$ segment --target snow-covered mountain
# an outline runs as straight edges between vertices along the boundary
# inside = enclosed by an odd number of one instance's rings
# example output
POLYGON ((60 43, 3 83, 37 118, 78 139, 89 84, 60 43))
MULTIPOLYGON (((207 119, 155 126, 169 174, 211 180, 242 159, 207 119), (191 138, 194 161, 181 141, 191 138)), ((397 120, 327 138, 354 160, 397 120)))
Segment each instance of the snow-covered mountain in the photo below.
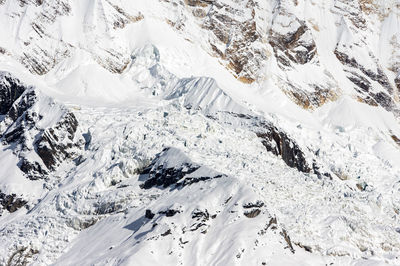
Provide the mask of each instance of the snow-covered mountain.
POLYGON ((0 217, 0 265, 347 265, 400 265, 400 0, 135 0, 0 0, 0 217))

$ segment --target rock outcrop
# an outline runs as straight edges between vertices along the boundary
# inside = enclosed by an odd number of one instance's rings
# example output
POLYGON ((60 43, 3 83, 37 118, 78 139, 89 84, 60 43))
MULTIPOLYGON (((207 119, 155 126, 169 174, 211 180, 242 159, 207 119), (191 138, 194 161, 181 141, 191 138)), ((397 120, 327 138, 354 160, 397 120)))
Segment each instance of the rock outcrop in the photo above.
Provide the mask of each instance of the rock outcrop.
MULTIPOLYGON (((335 2, 333 12, 342 17, 342 21, 338 25, 340 29, 339 39, 335 48, 334 53, 339 62, 343 65, 343 69, 347 78, 354 86, 355 93, 359 101, 374 106, 381 106, 387 110, 399 114, 399 109, 395 101, 396 96, 395 89, 388 76, 388 72, 383 65, 385 63, 380 57, 379 52, 373 49, 373 45, 370 45, 367 40, 371 39, 370 35, 374 35, 375 22, 373 16, 377 16, 382 22, 385 19, 387 10, 383 8, 379 8, 377 4, 370 1, 344 1, 340 0, 335 2)), ((396 41, 391 41, 390 46, 396 47, 398 45, 396 41)), ((388 71, 395 71, 392 66, 387 66, 388 71)))
POLYGON ((12 213, 16 211, 22 207, 28 202, 15 194, 8 195, 0 191, 0 215, 1 217, 2 209, 12 213))
POLYGON ((312 171, 307 161, 304 153, 297 143, 292 139, 284 132, 273 126, 267 123, 261 123, 260 126, 257 130, 256 135, 261 139, 262 143, 267 150, 277 156, 280 156, 285 163, 289 166, 297 169, 302 172, 308 173, 312 171))
POLYGON ((0 105, 6 107, 10 105, 10 100, 13 100, 12 104, 7 111, 4 118, 0 123, 0 139, 4 145, 8 145, 19 158, 19 168, 32 180, 44 178, 49 172, 53 171, 64 161, 68 159, 73 160, 77 155, 83 144, 83 138, 78 132, 78 122, 74 114, 64 106, 54 101, 33 88, 23 85, 18 79, 14 78, 10 79, 11 74, 5 74, 2 78, 7 81, 9 86, 1 87, 0 90, 1 95, 10 95, 13 97, 5 97, 5 105, 0 101, 0 105))
POLYGON ((6 115, 6 114, 9 110, 13 104, 22 94, 27 88, 26 86, 21 83, 18 79, 16 79, 10 74, 6 72, 1 72, 0 75, 0 115, 6 115))
MULTIPOLYGON (((360 101, 375 106, 379 105, 396 114, 400 112, 396 102, 395 85, 389 73, 398 71, 400 39, 394 28, 388 34, 387 47, 394 51, 387 54, 388 59, 382 60, 376 49, 372 49, 366 41, 370 36, 380 35, 385 21, 399 4, 387 9, 385 4, 362 0, 334 1, 325 6, 301 0, 278 0, 270 1, 248 0, 244 1, 224 0, 187 0, 178 2, 169 0, 163 0, 156 3, 164 12, 160 12, 159 19, 166 22, 187 40, 197 43, 209 53, 213 55, 239 80, 245 83, 263 82, 272 78, 273 82, 293 101, 304 108, 312 110, 340 97, 343 90, 353 84, 354 96, 360 101), (338 29, 337 38, 337 47, 327 51, 321 44, 321 38, 332 28, 338 29), (343 82, 323 60, 332 60, 329 55, 335 55, 342 66, 339 71, 352 83, 343 82), (331 25, 316 21, 320 17, 305 12, 309 7, 314 10, 318 6, 322 15, 329 15, 331 25), (351 38, 341 38, 342 33, 351 38)), ((74 9, 79 7, 76 2, 70 0, 44 1, 8 1, 4 0, 0 6, 0 12, 12 23, 20 25, 18 46, 10 47, 0 47, 0 54, 10 56, 19 61, 34 74, 42 75, 47 73, 65 60, 72 58, 81 52, 112 73, 123 73, 132 62, 130 46, 125 44, 125 30, 129 24, 146 20, 148 10, 138 5, 136 9, 113 0, 103 0, 94 2, 86 15, 81 18, 84 22, 78 33, 81 39, 59 38, 57 30, 76 13, 74 9), (27 8, 29 14, 28 19, 24 14, 27 8)))
POLYGON ((145 180, 141 187, 144 189, 148 189, 153 187, 168 188, 166 187, 179 188, 195 183, 225 176, 225 175, 193 162, 181 151, 175 148, 166 148, 160 153, 159 153, 149 166, 142 171, 141 178, 145 180))
POLYGON ((270 37, 269 42, 273 49, 278 62, 278 66, 283 69, 291 68, 295 64, 301 64, 303 65, 312 61, 313 60, 318 63, 316 43, 315 43, 310 30, 305 21, 302 21, 293 15, 289 13, 284 9, 280 9, 279 12, 269 33, 270 37), (289 29, 282 30, 281 20, 287 20, 289 17, 291 20, 289 29))
MULTIPOLYGON (((265 46, 260 45, 262 37, 256 23, 255 17, 257 16, 259 5, 257 1, 250 0, 242 1, 216 1, 202 0, 198 1, 190 0, 185 0, 185 7, 190 11, 190 15, 195 18, 200 27, 207 32, 211 32, 212 36, 208 41, 209 50, 216 56, 225 61, 227 66, 239 80, 245 83, 253 83, 259 76, 259 71, 263 66, 267 57, 268 52, 265 46)), ((182 23, 172 23, 170 24, 179 30, 184 30, 185 25, 182 23)))
POLYGON ((335 54, 339 61, 345 66, 345 70, 347 74, 347 78, 355 85, 355 89, 359 94, 362 100, 370 105, 377 106, 379 105, 390 111, 397 107, 391 95, 393 95, 394 89, 390 83, 388 78, 379 65, 375 65, 376 70, 367 69, 360 63, 354 58, 343 52, 340 52, 340 48, 338 46, 335 51, 335 54), (376 89, 377 84, 381 85, 381 90, 376 89))

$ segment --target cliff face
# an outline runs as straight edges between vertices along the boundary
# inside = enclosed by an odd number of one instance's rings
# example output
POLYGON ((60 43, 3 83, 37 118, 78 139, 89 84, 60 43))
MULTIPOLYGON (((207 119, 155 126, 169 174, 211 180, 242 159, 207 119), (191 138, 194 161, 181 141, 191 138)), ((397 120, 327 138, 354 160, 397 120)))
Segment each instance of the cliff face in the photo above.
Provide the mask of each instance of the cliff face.
POLYGON ((1 106, 5 108, 4 116, 0 124, 0 139, 3 145, 8 145, 19 159, 18 166, 22 170, 30 180, 44 179, 50 171, 54 171, 61 162, 76 159, 77 153, 83 144, 83 138, 77 134, 78 122, 72 112, 68 111, 62 104, 56 103, 48 97, 43 95, 38 91, 21 83, 22 82, 8 73, 2 71, 1 76, 1 87, 2 98, 0 102, 1 106))
POLYGON ((47 73, 64 60, 82 52, 87 53, 100 65, 113 73, 122 73, 129 64, 132 51, 127 42, 124 29, 127 25, 141 22, 146 16, 165 21, 185 38, 202 46, 204 50, 216 57, 242 82, 249 83, 271 80, 296 103, 306 108, 314 108, 335 100, 345 91, 361 101, 371 105, 379 105, 397 113, 397 91, 394 80, 398 70, 400 38, 397 23, 399 9, 397 1, 370 1, 358 0, 346 1, 332 0, 321 3, 303 0, 267 1, 202 1, 152 1, 145 5, 139 4, 135 5, 114 1, 81 1, 64 0, 60 1, 2 1, 0 8, 4 23, 10 26, 4 36, 18 36, 2 43, 1 52, 15 58, 33 73, 42 75, 47 73), (73 33, 61 34, 69 31, 67 24, 74 25, 73 33))
POLYGON ((399 118, 400 68, 400 3, 396 0, 134 0, 0 0, 0 185, 0 265, 156 265, 162 263, 166 265, 298 265, 306 263, 313 265, 372 265, 384 263, 398 265, 400 256, 399 226, 400 216, 400 129, 399 118))

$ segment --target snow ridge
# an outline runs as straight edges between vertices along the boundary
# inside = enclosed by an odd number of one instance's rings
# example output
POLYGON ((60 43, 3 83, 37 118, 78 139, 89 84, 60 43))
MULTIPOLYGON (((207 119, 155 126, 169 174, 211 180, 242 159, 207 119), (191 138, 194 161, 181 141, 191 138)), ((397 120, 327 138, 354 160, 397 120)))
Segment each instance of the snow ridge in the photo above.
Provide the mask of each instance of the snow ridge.
POLYGON ((0 0, 0 25, 4 30, 0 41, 0 265, 157 265, 161 261, 166 265, 400 265, 400 185, 399 65, 397 61, 399 42, 397 21, 400 13, 398 1, 331 0, 322 2, 310 0, 243 1, 223 0, 170 1, 148 0, 129 1, 101 0, 13 1, 0 0))

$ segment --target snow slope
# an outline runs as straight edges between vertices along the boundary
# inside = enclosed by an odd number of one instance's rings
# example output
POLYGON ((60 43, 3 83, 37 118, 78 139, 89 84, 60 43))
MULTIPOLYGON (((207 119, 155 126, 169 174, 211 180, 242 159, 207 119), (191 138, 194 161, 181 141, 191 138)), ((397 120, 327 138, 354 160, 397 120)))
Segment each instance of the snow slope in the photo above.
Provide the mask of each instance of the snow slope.
POLYGON ((400 39, 396 38, 400 3, 393 1, 229 1, 134 1, 97 0, 93 1, 0 1, 0 22, 4 31, 0 39, 0 163, 0 265, 153 265, 249 265, 400 265, 400 189, 400 127, 398 117, 398 88, 394 80, 398 72, 396 48, 400 39))

